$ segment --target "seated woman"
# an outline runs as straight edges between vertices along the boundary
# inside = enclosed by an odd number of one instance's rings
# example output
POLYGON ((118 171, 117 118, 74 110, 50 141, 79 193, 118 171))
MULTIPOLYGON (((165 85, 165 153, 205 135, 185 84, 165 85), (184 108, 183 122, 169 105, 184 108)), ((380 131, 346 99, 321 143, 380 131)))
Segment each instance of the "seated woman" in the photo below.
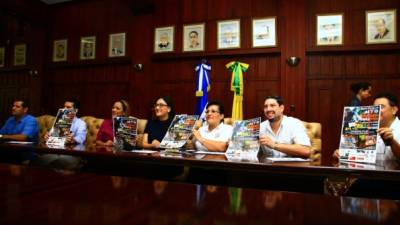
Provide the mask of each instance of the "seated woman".
POLYGON ((361 102, 364 100, 368 99, 371 95, 372 87, 371 83, 367 82, 358 82, 360 83, 355 83, 351 84, 351 89, 353 93, 352 99, 351 100, 348 106, 361 106, 361 102))
POLYGON ((145 128, 143 138, 143 148, 159 148, 160 144, 166 133, 175 115, 173 108, 173 103, 169 96, 164 96, 166 97, 159 98, 154 105, 154 113, 155 119, 149 120, 145 128))
MULTIPOLYGON (((99 146, 113 146, 114 135, 113 132, 113 123, 112 119, 105 119, 102 124, 97 134, 96 141, 96 145, 99 146)), ((128 102, 124 100, 120 100, 115 102, 112 108, 112 118, 119 116, 129 116, 130 110, 130 108, 128 102)))
POLYGON ((206 112, 206 118, 207 124, 201 127, 200 129, 193 132, 195 145, 197 150, 208 151, 212 151, 225 152, 228 146, 228 142, 232 135, 233 127, 229 125, 226 125, 223 123, 224 119, 224 108, 222 104, 216 101, 212 101, 207 104, 205 114, 206 112))

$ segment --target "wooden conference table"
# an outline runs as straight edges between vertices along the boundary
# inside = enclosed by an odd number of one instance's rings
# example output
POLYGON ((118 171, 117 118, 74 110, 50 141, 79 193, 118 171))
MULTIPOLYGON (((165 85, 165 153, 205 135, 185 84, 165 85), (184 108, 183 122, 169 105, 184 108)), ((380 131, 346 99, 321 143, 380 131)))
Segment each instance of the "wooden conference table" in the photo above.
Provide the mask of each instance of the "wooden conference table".
MULTIPOLYGON (((76 171, 110 175, 185 182, 195 184, 202 184, 228 186, 309 193, 329 193, 335 195, 341 195, 345 192, 355 179, 361 179, 373 183, 381 189, 400 187, 400 165, 396 162, 379 162, 375 165, 352 163, 333 165, 329 163, 318 164, 311 162, 280 162, 271 163, 264 154, 260 154, 249 157, 229 157, 224 155, 197 154, 187 150, 177 154, 156 151, 145 153, 140 153, 124 151, 119 151, 109 148, 82 147, 78 146, 61 148, 50 148, 43 144, 31 145, 0 143, 0 158, 1 162, 22 161, 20 155, 26 158, 34 156, 31 161, 32 165, 46 166, 56 169, 67 169, 76 171)), ((365 192, 358 192, 350 196, 359 196, 398 199, 398 195, 392 195, 390 191, 378 192, 368 187, 365 192)))
POLYGON ((233 224, 297 224, 301 225, 310 224, 320 225, 331 224, 399 224, 400 202, 394 200, 374 199, 351 197, 336 197, 332 196, 306 193, 297 193, 222 186, 198 185, 193 184, 127 177, 112 176, 82 172, 58 171, 37 167, 6 164, 0 164, 0 224, 38 224, 42 225, 53 224, 94 224, 98 225, 109 224, 147 224, 151 225, 184 224, 198 225, 233 224))

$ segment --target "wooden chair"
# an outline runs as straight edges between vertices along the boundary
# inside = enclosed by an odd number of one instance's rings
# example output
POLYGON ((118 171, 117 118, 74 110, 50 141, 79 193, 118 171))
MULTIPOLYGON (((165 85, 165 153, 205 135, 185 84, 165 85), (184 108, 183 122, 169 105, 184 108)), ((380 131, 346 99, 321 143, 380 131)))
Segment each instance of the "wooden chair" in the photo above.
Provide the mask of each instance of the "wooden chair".
POLYGON ((136 147, 140 149, 143 148, 143 137, 145 126, 146 128, 147 120, 145 119, 140 119, 138 120, 137 131, 137 136, 136 147))
POLYGON ((321 163, 321 159, 322 141, 321 139, 322 135, 322 127, 320 123, 312 122, 307 122, 303 121, 303 123, 307 131, 307 135, 309 136, 311 144, 312 150, 312 152, 310 158, 313 162, 317 163, 321 163))
POLYGON ((96 138, 100 127, 104 120, 102 119, 91 116, 85 116, 80 118, 86 123, 87 127, 86 146, 92 146, 96 144, 96 138))

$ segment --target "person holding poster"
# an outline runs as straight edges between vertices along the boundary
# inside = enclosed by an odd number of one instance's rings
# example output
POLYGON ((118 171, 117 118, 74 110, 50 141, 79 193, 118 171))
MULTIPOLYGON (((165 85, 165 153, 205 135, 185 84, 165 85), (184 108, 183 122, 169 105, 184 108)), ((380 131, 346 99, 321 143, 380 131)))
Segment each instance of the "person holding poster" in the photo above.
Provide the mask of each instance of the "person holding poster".
MULTIPOLYGON (((380 126, 378 130, 377 145, 377 151, 376 160, 380 161, 383 160, 396 160, 400 159, 400 121, 396 115, 398 110, 398 101, 396 96, 390 93, 381 93, 376 96, 374 101, 374 105, 381 105, 380 126)), ((339 159, 339 150, 336 150, 333 155, 334 159, 339 159)))

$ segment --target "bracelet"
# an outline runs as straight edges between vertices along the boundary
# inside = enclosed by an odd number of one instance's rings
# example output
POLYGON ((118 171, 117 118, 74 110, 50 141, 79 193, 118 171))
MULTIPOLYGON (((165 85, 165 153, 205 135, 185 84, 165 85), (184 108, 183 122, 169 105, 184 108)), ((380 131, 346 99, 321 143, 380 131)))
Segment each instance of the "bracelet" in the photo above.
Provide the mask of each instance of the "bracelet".
POLYGON ((277 146, 279 143, 275 141, 273 145, 272 149, 277 150, 277 146))

